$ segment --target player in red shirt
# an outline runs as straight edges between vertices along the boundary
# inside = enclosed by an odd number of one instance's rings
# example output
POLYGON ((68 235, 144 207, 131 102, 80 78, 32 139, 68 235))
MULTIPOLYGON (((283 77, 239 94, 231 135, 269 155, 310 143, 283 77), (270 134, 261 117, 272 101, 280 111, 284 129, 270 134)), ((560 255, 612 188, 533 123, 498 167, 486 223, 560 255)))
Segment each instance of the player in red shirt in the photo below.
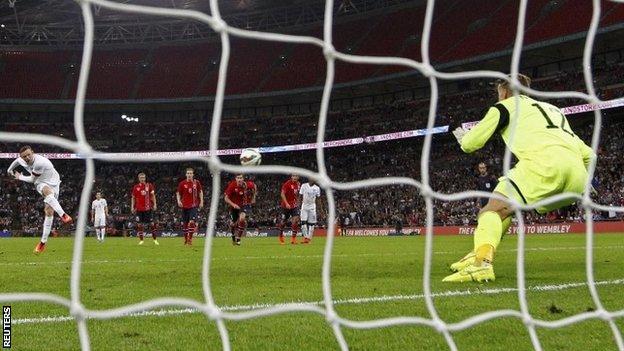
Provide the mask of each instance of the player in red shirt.
POLYGON ((131 210, 132 214, 136 214, 137 226, 137 234, 140 240, 139 245, 143 244, 145 224, 149 224, 154 242, 155 245, 159 245, 156 235, 156 227, 153 220, 153 210, 157 209, 154 184, 146 182, 146 174, 142 172, 138 174, 139 183, 138 183, 133 186, 131 197, 131 210))
POLYGON ((190 168, 186 168, 186 179, 180 182, 177 189, 176 195, 178 207, 182 208, 182 224, 185 236, 185 245, 192 245, 192 238, 197 229, 196 222, 197 222, 198 210, 202 209, 204 205, 203 189, 200 181, 194 179, 194 169, 189 167, 190 168))
POLYGON ((243 174, 237 174, 234 180, 229 182, 224 193, 224 199, 230 210, 231 222, 230 226, 232 234, 232 239, 233 245, 241 245, 241 237, 245 231, 247 225, 246 218, 246 214, 244 209, 245 203, 245 195, 247 191, 247 183, 244 179, 243 174))
POLYGON ((244 213, 245 211, 246 218, 251 216, 252 211, 252 207, 256 202, 257 190, 257 186, 251 178, 247 178, 249 179, 245 180, 246 186, 243 207, 244 213))
POLYGON ((283 232, 287 221, 290 219, 292 231, 291 240, 291 244, 297 244, 296 240, 296 236, 299 229, 299 216, 298 199, 300 187, 299 176, 294 174, 292 174, 290 179, 283 183, 280 194, 281 200, 281 208, 283 209, 282 220, 279 226, 279 240, 281 245, 285 245, 283 232))

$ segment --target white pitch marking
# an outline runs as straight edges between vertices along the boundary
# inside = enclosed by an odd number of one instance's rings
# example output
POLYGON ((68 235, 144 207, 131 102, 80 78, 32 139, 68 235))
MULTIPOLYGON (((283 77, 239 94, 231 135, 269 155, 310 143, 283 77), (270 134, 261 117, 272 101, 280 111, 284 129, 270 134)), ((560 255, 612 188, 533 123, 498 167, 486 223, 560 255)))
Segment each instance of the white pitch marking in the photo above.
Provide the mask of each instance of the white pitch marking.
MULTIPOLYGON (((293 255, 253 256, 231 257, 221 257, 211 259, 214 261, 225 261, 247 259, 247 260, 268 259, 282 259, 323 258, 322 254, 316 255, 293 255)), ((197 259, 153 259, 129 260, 90 260, 82 261, 82 264, 106 264, 129 263, 174 262, 188 262, 197 261, 197 259)), ((43 261, 37 262, 1 262, 0 266, 30 266, 57 265, 72 264, 72 261, 53 261, 51 262, 43 261)), ((362 257, 385 256, 414 256, 420 252, 412 252, 410 253, 373 253, 351 254, 333 254, 332 257, 362 257)), ((525 251, 554 251, 577 250, 585 250, 586 246, 571 246, 567 247, 544 247, 526 248, 525 251)), ((624 249, 624 245, 615 245, 613 246, 595 246, 594 249, 624 249)), ((442 255, 447 254, 457 254, 462 253, 459 251, 435 251, 434 254, 442 255)), ((516 252, 518 249, 502 249, 497 252, 516 252)))
MULTIPOLYGON (((425 298, 425 294, 416 294, 412 295, 395 295, 371 297, 363 297, 333 300, 333 305, 348 304, 355 304, 413 300, 417 300, 425 298)), ((514 287, 502 287, 504 288, 456 290, 450 290, 433 293, 431 297, 445 297, 464 296, 487 295, 496 295, 506 293, 518 292, 518 289, 514 287)), ((242 311, 278 307, 289 304, 316 305, 323 305, 325 301, 304 302, 306 301, 294 301, 287 303, 222 306, 221 311, 242 311)), ((171 309, 139 312, 125 315, 121 315, 118 317, 166 316, 195 313, 199 313, 197 309, 188 308, 184 309, 171 309)), ((33 318, 13 319, 12 324, 54 323, 72 321, 75 319, 71 316, 48 316, 33 318)), ((529 291, 535 291, 539 292, 552 291, 557 291, 582 287, 587 286, 587 282, 570 282, 572 283, 533 286, 526 289, 529 291)), ((596 286, 617 285, 624 285, 624 279, 597 281, 596 286)))

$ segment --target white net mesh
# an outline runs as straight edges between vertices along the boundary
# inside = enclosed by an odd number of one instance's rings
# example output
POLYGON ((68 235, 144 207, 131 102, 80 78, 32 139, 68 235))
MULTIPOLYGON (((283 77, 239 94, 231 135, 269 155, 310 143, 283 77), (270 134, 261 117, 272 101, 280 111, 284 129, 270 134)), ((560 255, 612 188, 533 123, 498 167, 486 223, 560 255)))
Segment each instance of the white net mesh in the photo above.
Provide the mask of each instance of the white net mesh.
MULTIPOLYGON (((32 301, 49 302, 67 307, 77 323, 82 350, 91 349, 86 319, 110 319, 134 313, 175 306, 194 309, 203 313, 217 324, 224 350, 231 350, 231 345, 225 321, 246 319, 289 312, 309 312, 323 315, 333 331, 342 350, 349 348, 342 331, 343 327, 361 329, 367 329, 409 324, 429 326, 442 334, 451 350, 458 350, 452 333, 501 317, 515 317, 522 321, 529 332, 534 350, 542 349, 535 327, 558 328, 590 319, 601 319, 609 324, 618 349, 624 351, 622 335, 615 322, 615 318, 624 317, 624 310, 609 312, 603 307, 596 286, 593 269, 593 234, 592 209, 624 212, 624 208, 599 205, 591 200, 587 191, 584 196, 573 194, 561 194, 529 206, 514 202, 515 213, 518 220, 517 277, 517 288, 520 310, 497 310, 477 315, 457 323, 448 324, 438 316, 431 289, 431 272, 433 249, 433 199, 452 201, 479 196, 493 197, 488 193, 472 191, 444 195, 431 189, 429 175, 429 158, 432 140, 432 134, 426 134, 421 157, 421 179, 389 177, 342 183, 332 181, 328 175, 322 145, 324 138, 336 60, 359 64, 400 65, 418 70, 430 80, 431 95, 427 129, 434 127, 438 97, 438 79, 507 78, 502 72, 484 70, 447 73, 436 71, 429 61, 429 43, 435 2, 431 0, 427 3, 421 46, 422 62, 400 57, 379 57, 351 55, 337 52, 332 45, 333 1, 327 0, 325 4, 324 31, 323 40, 312 37, 250 31, 229 26, 222 20, 216 0, 210 0, 211 15, 189 10, 161 8, 123 4, 102 0, 79 1, 85 25, 84 47, 74 114, 76 142, 53 136, 19 133, 0 132, 0 140, 12 142, 33 142, 49 144, 72 150, 86 157, 85 185, 81 194, 71 273, 71 296, 69 300, 56 295, 36 293, 16 293, 0 294, 0 302, 32 301), (328 204, 328 233, 334 233, 336 209, 333 190, 351 190, 375 186, 394 185, 405 185, 419 188, 425 200, 427 223, 423 280, 423 294, 430 318, 402 317, 362 321, 349 320, 339 316, 335 310, 330 281, 334 235, 328 235, 323 257, 322 278, 324 304, 289 304, 256 309, 243 312, 227 312, 216 304, 211 292, 210 267, 214 226, 208 225, 203 258, 202 284, 205 302, 176 298, 161 298, 107 310, 88 310, 82 304, 80 298, 80 279, 87 211, 93 184, 95 159, 120 162, 195 161, 207 163, 213 175, 212 193, 208 223, 215 223, 220 196, 220 172, 237 172, 284 174, 295 173, 312 178, 325 190, 328 204), (83 116, 85 97, 93 47, 94 26, 91 5, 118 11, 184 18, 204 22, 220 35, 222 48, 217 87, 210 134, 210 157, 122 156, 112 157, 93 151, 85 135, 83 116), (243 167, 223 164, 216 155, 230 52, 230 39, 231 35, 250 39, 313 44, 322 49, 327 62, 326 76, 319 115, 316 152, 318 172, 292 167, 277 166, 243 167), (587 223, 586 248, 586 266, 587 282, 596 310, 553 321, 537 320, 530 314, 527 301, 524 266, 525 243, 524 224, 521 211, 556 202, 564 198, 576 198, 582 202, 587 223)), ((579 98, 595 104, 602 101, 596 95, 592 80, 591 63, 592 51, 601 11, 601 0, 593 0, 593 13, 585 44, 583 58, 583 71, 587 94, 573 91, 543 92, 522 87, 514 77, 510 82, 516 93, 523 91, 542 98, 579 98)), ((518 72, 522 48, 527 0, 520 0, 518 12, 518 21, 510 71, 513 78, 518 72)), ((601 127, 601 111, 596 109, 592 143, 594 151, 598 146, 601 127)), ((504 173, 510 170, 511 152, 507 148, 504 160, 504 173)), ((595 170, 595 159, 590 166, 590 180, 595 170)))

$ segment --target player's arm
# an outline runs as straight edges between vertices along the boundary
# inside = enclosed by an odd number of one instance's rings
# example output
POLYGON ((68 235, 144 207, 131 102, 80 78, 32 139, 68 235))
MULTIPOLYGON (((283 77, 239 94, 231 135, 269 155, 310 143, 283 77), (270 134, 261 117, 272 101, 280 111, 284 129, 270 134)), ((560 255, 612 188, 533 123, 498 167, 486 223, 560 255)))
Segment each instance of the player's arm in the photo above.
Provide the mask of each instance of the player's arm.
POLYGON ((104 208, 104 212, 106 217, 110 216, 109 215, 109 213, 107 203, 105 199, 104 201, 105 206, 104 208))
POLYGON ((226 189, 224 193, 224 199, 226 203, 227 204, 231 207, 235 209, 240 209, 240 207, 230 200, 230 196, 234 191, 234 186, 233 186, 230 184, 229 184, 226 189))
POLYGON ((135 205, 135 201, 134 194, 135 193, 131 194, 131 203, 130 205, 131 209, 131 213, 134 214, 136 213, 135 205))
POLYGON ((16 179, 26 182, 30 183, 34 183, 34 182, 36 178, 34 174, 32 174, 29 176, 25 176, 21 174, 21 172, 14 171, 15 168, 19 165, 20 165, 25 168, 28 165, 20 158, 16 158, 11 164, 7 170, 7 173, 11 175, 16 179))
POLYGON ((21 164, 20 161, 19 163, 20 158, 18 158, 14 160, 9 167, 8 166, 7 172, 9 175, 13 175, 13 171, 17 166, 21 164))
POLYGON ((285 193, 285 184, 282 186, 280 194, 281 199, 285 204, 286 208, 289 208, 290 210, 290 205, 287 200, 285 193))
POLYGON ((204 196, 203 189, 200 189, 199 194, 199 209, 202 209, 204 206, 204 196))
POLYGON ((300 204, 304 203, 303 202, 303 198, 304 188, 302 185, 299 189, 297 196, 298 202, 300 204))
POLYGON ((181 196, 179 191, 179 187, 177 191, 176 190, 176 195, 177 203, 178 207, 182 207, 183 206, 181 200, 181 196))
POLYGON ((93 223, 94 222, 95 214, 94 203, 92 203, 91 215, 91 219, 93 223))
POLYGON ((157 208, 157 204, 155 194, 155 190, 156 189, 152 188, 150 195, 151 200, 153 204, 153 210, 156 210, 157 208))
POLYGON ((230 199, 227 193, 224 195, 224 199, 226 203, 227 204, 231 207, 235 209, 240 209, 240 207, 232 201, 230 199))
POLYGON ((319 213, 322 212, 322 201, 320 201, 320 194, 321 196, 320 189, 317 193, 317 196, 315 198, 315 203, 318 209, 319 209, 319 213))
POLYGON ((458 141, 460 144, 462 150, 467 153, 471 153, 482 148, 495 132, 503 129, 509 124, 509 111, 501 104, 497 104, 490 108, 482 120, 470 130, 465 133, 462 137, 458 137, 458 141))
POLYGON ((596 154, 593 149, 584 143, 578 136, 574 135, 576 141, 578 145, 580 153, 581 153, 586 170, 587 169, 592 159, 596 157, 596 154))

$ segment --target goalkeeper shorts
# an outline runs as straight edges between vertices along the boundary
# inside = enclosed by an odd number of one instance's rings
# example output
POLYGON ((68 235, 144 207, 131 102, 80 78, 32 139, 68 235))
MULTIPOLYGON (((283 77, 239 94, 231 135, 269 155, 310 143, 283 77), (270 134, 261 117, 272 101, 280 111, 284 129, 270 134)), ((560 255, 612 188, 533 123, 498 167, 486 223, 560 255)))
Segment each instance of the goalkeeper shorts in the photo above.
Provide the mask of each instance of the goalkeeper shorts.
MULTIPOLYGON (((542 160, 520 160, 509 172, 507 176, 499 177, 499 182, 494 191, 500 193, 521 203, 530 205, 555 195, 568 192, 579 194, 583 193, 588 177, 581 155, 574 154, 565 148, 549 148, 549 158, 542 160)), ((574 203, 576 198, 568 198, 557 202, 539 206, 535 209, 540 215, 574 203)))

